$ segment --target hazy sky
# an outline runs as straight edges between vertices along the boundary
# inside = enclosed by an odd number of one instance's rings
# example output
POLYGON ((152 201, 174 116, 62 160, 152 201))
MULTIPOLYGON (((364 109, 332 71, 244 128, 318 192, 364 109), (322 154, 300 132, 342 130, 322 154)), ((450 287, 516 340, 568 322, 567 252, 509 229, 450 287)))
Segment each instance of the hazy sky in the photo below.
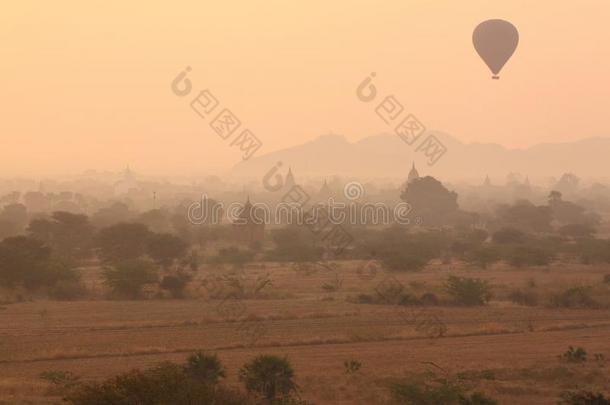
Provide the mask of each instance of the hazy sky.
POLYGON ((606 0, 469 0, 379 0, 175 1, 32 1, 5 2, 0 13, 0 36, 2 100, 0 176, 76 172, 88 168, 117 171, 128 163, 138 171, 159 174, 191 174, 232 165, 240 160, 240 153, 221 138, 189 108, 190 97, 180 99, 170 91, 170 82, 187 64, 193 69, 190 75, 195 91, 207 88, 264 142, 260 154, 302 142, 330 132, 344 134, 350 141, 389 130, 369 105, 357 100, 354 89, 372 70, 377 74, 376 85, 382 95, 393 94, 429 128, 448 132, 463 141, 495 142, 511 147, 525 147, 536 143, 565 141, 592 136, 610 136, 608 113, 610 90, 610 2, 606 0), (491 74, 473 49, 470 35, 477 24, 492 17, 509 20, 520 30, 520 46, 502 71, 500 80, 491 80, 491 74))

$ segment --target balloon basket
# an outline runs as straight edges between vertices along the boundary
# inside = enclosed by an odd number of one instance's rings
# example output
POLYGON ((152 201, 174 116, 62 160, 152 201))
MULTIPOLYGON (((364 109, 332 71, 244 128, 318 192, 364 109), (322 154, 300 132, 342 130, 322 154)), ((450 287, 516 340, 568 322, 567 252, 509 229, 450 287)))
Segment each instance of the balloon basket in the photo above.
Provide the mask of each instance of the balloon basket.
POLYGON ((491 77, 493 78, 491 79, 498 80, 499 80, 500 77, 495 75, 491 77))

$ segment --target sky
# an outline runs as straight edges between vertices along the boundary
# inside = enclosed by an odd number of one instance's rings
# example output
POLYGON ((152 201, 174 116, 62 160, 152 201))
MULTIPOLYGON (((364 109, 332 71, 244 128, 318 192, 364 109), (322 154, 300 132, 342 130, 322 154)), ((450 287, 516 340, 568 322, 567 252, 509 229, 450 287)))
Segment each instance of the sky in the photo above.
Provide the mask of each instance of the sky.
POLYGON ((212 130, 209 119, 200 118, 189 105, 200 90, 208 89, 219 101, 220 107, 229 109, 263 143, 257 155, 295 145, 329 133, 341 134, 351 141, 389 131, 371 106, 356 98, 356 88, 369 73, 376 72, 375 84, 381 95, 393 95, 428 128, 449 133, 463 142, 497 143, 512 148, 524 148, 538 143, 563 142, 596 136, 610 136, 608 115, 610 58, 610 3, 606 0, 470 0, 466 1, 444 0, 313 0, 171 1, 35 1, 5 2, 0 11, 0 78, 2 85, 0 132, 0 177, 66 174, 92 169, 117 171, 129 164, 134 170, 151 174, 186 175, 210 173, 231 167, 241 160, 241 153, 212 130), (500 74, 500 80, 491 80, 491 73, 472 47, 472 31, 481 21, 494 18, 509 20, 520 32, 520 45, 500 74), (171 91, 171 82, 188 65, 193 92, 180 98, 171 91))

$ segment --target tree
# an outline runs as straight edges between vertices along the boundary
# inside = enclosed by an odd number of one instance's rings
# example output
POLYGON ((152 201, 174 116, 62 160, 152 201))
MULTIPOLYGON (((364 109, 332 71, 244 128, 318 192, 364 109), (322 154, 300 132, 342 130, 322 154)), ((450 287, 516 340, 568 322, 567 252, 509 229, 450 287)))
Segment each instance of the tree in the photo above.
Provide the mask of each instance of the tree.
POLYGON ((600 217, 596 213, 586 212, 585 208, 578 205, 572 202, 563 200, 561 192, 553 191, 549 195, 548 199, 549 201, 549 205, 553 218, 561 224, 578 224, 597 225, 600 221, 600 217))
POLYGON ((94 382, 77 385, 67 396, 66 401, 73 405, 113 405, 120 404, 129 405, 160 404, 183 405, 203 404, 242 405, 250 403, 245 396, 234 390, 223 387, 208 384, 190 376, 183 365, 165 362, 151 368, 143 370, 134 370, 121 374, 99 383, 94 382))
POLYGON ((447 293, 453 297, 456 303, 467 306, 485 305, 490 300, 491 296, 490 287, 487 281, 473 278, 460 277, 454 276, 449 276, 446 282, 445 287, 447 293))
POLYGON ((53 258, 51 254, 51 249, 42 242, 32 238, 21 236, 16 237, 9 237, 0 242, 0 285, 11 287, 22 285, 26 288, 33 289, 43 286, 51 286, 60 280, 73 280, 77 279, 76 273, 63 263, 53 258))
POLYGON ((316 261, 320 259, 324 250, 318 245, 315 236, 306 228, 294 225, 288 225, 288 226, 272 231, 272 238, 275 244, 275 249, 269 253, 269 258, 273 260, 302 262, 307 261, 316 261))
POLYGON ((434 225, 442 225, 448 216, 455 213, 458 209, 457 199, 458 195, 444 187, 441 182, 430 176, 425 177, 415 179, 407 185, 406 189, 401 194, 401 199, 411 205, 416 215, 421 216, 425 224, 434 225))
POLYGON ((497 215, 501 224, 516 228, 523 229, 527 231, 540 232, 547 232, 551 230, 552 215, 551 210, 548 206, 536 206, 527 200, 521 200, 512 205, 501 205, 497 210, 497 215))
POLYGON ((519 230, 514 228, 510 228, 506 227, 508 228, 503 228, 495 232, 492 236, 492 242, 499 244, 512 244, 523 243, 525 240, 525 234, 519 230))
POLYGON ((570 224, 562 226, 559 230, 559 234, 564 237, 568 237, 574 239, 592 238, 596 231, 594 227, 584 224, 570 224))
POLYGON ((188 274, 183 273, 179 273, 175 275, 168 275, 163 278, 161 282, 160 287, 170 292, 174 298, 184 298, 184 290, 191 278, 188 274))
POLYGON ((484 269, 486 269, 488 265, 492 264, 500 260, 501 254, 499 250, 494 246, 479 246, 467 252, 465 256, 467 262, 474 264, 484 269))
POLYGON ((221 379, 226 377, 225 369, 216 354, 207 354, 201 351, 198 351, 187 358, 186 372, 192 377, 208 384, 216 384, 221 379))
POLYGON ((231 264, 237 269, 243 268, 245 264, 251 260, 254 254, 250 251, 246 250, 240 250, 239 248, 231 246, 233 247, 221 248, 219 251, 217 256, 210 260, 214 263, 226 263, 231 264))
POLYGON ((134 299, 141 297, 142 289, 146 284, 157 282, 157 273, 154 264, 148 261, 140 259, 133 259, 131 260, 123 261, 112 267, 109 267, 104 270, 103 275, 105 282, 112 290, 115 294, 121 297, 125 297, 134 299))
POLYGON ((175 259, 180 259, 186 254, 187 244, 180 238, 171 234, 164 233, 162 234, 152 234, 148 237, 147 244, 147 252, 149 256, 159 264, 165 267, 167 267, 171 265, 175 259))
POLYGON ((270 403, 277 399, 289 396, 298 389, 294 379, 294 372, 287 358, 283 358, 271 355, 259 355, 244 365, 239 371, 239 380, 243 382, 248 392, 254 392, 261 395, 270 403))
POLYGON ((146 252, 147 242, 150 232, 146 226, 142 224, 130 223, 120 223, 100 230, 97 238, 97 242, 100 248, 100 252, 103 259, 109 262, 116 262, 133 259, 140 257, 146 252))
POLYGON ((540 266, 549 264, 553 256, 552 252, 540 246, 526 245, 513 246, 515 247, 508 251, 508 255, 507 260, 510 265, 515 267, 532 266, 540 266))
POLYGON ((134 214, 125 203, 117 202, 110 206, 102 208, 92 215, 91 222, 98 228, 105 228, 120 223, 124 223, 130 221, 134 216, 134 214))
POLYGON ((52 247, 56 254, 62 257, 70 259, 80 259, 88 256, 91 250, 94 229, 86 215, 73 214, 68 212, 55 211, 50 219, 42 218, 33 220, 28 227, 27 231, 32 237, 40 240, 52 247))
POLYGON ((5 205, 0 213, 0 240, 10 236, 15 236, 22 232, 27 222, 27 210, 24 204, 13 203, 11 204, 5 205))
POLYGON ((151 231, 161 233, 165 233, 171 231, 171 225, 169 215, 170 214, 161 209, 152 209, 154 210, 147 211, 139 215, 135 222, 141 223, 147 226, 151 231))

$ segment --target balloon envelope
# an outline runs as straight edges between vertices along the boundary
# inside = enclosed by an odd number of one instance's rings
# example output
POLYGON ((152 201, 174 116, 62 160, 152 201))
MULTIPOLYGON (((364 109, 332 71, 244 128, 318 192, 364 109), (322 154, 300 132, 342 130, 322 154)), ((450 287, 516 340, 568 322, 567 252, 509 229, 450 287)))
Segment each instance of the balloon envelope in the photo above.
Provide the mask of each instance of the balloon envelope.
POLYGON ((517 29, 508 21, 497 19, 492 19, 480 23, 475 29, 473 33, 473 43, 477 52, 494 74, 493 78, 498 79, 498 74, 514 52, 519 42, 519 35, 517 29))

